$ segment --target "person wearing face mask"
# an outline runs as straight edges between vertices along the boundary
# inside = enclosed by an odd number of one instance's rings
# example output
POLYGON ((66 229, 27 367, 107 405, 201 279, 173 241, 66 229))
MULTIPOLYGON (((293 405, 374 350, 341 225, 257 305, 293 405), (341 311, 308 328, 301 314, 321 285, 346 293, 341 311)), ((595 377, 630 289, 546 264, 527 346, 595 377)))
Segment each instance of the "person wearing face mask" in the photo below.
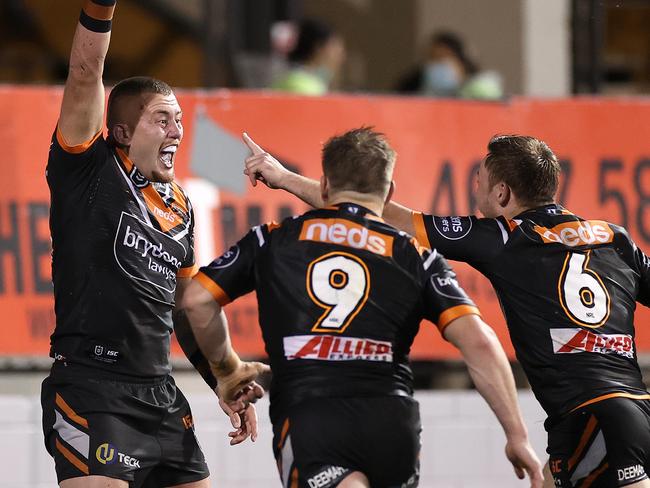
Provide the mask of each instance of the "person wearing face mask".
POLYGON ((296 45, 289 54, 288 59, 292 67, 281 77, 272 84, 271 89, 305 95, 319 96, 325 94, 330 90, 332 82, 336 77, 345 58, 345 48, 342 38, 330 27, 321 21, 306 19, 299 24, 296 45))
POLYGON ((462 41, 456 34, 449 32, 440 32, 432 35, 426 61, 401 79, 396 88, 397 92, 439 97, 455 97, 469 99, 496 100, 503 98, 503 90, 500 76, 496 72, 480 70, 478 66, 468 55, 462 41))

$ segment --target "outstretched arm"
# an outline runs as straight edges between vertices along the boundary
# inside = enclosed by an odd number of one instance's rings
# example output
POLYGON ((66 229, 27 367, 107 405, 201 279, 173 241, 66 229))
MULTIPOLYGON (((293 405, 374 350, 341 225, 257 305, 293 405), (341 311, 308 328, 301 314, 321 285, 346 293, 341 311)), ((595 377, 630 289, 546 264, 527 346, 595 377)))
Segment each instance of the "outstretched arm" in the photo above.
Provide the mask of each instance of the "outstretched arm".
POLYGON ((109 48, 111 23, 116 0, 86 0, 79 19, 74 36, 70 55, 68 76, 65 85, 63 99, 58 124, 59 130, 68 145, 73 146, 87 142, 100 131, 103 125, 104 103, 104 89, 102 78, 105 57, 109 48))
POLYGON ((476 388, 490 406, 504 430, 507 439, 506 456, 512 464, 518 477, 523 480, 525 472, 529 477, 533 488, 541 488, 543 480, 541 464, 529 443, 527 431, 519 408, 513 375, 506 356, 494 331, 476 315, 465 315, 451 322, 444 330, 444 337, 460 350, 476 388))
MULTIPOLYGON (((246 160, 244 172, 249 178, 253 186, 257 186, 257 180, 261 181, 271 189, 282 189, 294 195, 309 205, 316 208, 323 206, 320 190, 320 186, 318 181, 297 174, 287 169, 276 159, 253 141, 248 134, 244 132, 243 139, 252 153, 246 160)), ((392 225, 414 236, 415 230, 412 217, 412 210, 394 202, 388 202, 384 210, 383 217, 392 225)))
POLYGON ((240 414, 246 409, 244 417, 246 428, 234 434, 231 444, 239 443, 250 434, 254 441, 257 436, 257 421, 254 407, 247 404, 263 395, 263 389, 254 382, 259 374, 271 371, 267 365, 256 362, 242 362, 232 348, 228 330, 227 320, 220 304, 216 302, 211 294, 196 281, 190 280, 178 300, 174 316, 175 329, 185 332, 182 346, 187 356, 210 385, 215 378, 217 385, 216 390, 223 410, 230 416, 233 427, 240 429, 240 414))

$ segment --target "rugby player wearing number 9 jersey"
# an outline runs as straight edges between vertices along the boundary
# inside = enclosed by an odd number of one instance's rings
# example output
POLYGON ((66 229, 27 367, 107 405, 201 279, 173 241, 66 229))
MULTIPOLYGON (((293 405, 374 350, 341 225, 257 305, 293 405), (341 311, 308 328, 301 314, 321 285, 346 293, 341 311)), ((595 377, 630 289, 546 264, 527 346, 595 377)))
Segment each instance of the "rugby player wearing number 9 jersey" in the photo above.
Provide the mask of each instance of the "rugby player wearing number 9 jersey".
MULTIPOLYGON (((547 414, 549 466, 554 480, 548 478, 545 486, 569 487, 650 487, 646 472, 650 458, 650 397, 643 382, 636 357, 633 320, 636 301, 650 306, 650 261, 631 239, 624 228, 601 220, 585 220, 554 202, 560 170, 556 156, 544 142, 529 136, 495 136, 488 144, 488 154, 480 166, 477 177, 477 204, 484 218, 427 216, 391 202, 383 215, 394 225, 417 236, 418 242, 437 250, 450 259, 467 262, 490 280, 501 303, 516 354, 526 373, 534 393, 547 414)), ((246 172, 271 186, 288 190, 314 206, 320 205, 317 183, 289 172, 271 157, 248 161, 246 172)))
MULTIPOLYGON (((221 307, 254 289, 257 293, 260 323, 273 374, 270 414, 274 432, 273 448, 284 487, 417 487, 421 429, 418 407, 413 398, 413 378, 408 362, 409 349, 424 317, 435 323, 443 337, 460 349, 479 392, 485 397, 504 429, 507 438, 506 453, 521 479, 527 471, 535 488, 542 485, 541 467, 529 444, 517 402, 511 370, 495 334, 480 318, 479 311, 457 283, 454 273, 439 253, 422 249, 413 238, 385 223, 380 216, 392 192, 392 176, 395 154, 382 135, 364 127, 330 139, 323 149, 323 175, 320 188, 325 207, 282 222, 255 227, 224 255, 201 269, 184 295, 183 308, 194 329, 215 327, 222 318, 221 307)), ((264 152, 248 138, 248 145, 257 156, 264 152)), ((203 351, 211 347, 196 336, 203 351)))

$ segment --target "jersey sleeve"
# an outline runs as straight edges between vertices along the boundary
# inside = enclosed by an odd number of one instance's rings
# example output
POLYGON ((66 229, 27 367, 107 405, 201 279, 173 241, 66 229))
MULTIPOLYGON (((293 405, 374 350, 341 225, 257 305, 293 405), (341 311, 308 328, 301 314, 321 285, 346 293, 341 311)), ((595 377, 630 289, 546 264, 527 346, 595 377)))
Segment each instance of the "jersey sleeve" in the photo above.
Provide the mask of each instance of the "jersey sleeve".
POLYGON ((106 161, 106 143, 100 131, 85 143, 72 146, 68 144, 57 126, 52 136, 47 166, 47 180, 54 189, 69 187, 76 187, 83 178, 89 179, 100 163, 106 161))
POLYGON ((480 315, 479 309, 461 287, 457 280, 456 275, 445 259, 435 250, 425 252, 423 256, 423 265, 425 272, 425 283, 423 289, 423 300, 425 317, 435 323, 441 333, 454 320, 462 316, 471 314, 480 315))
POLYGON ((472 216, 451 216, 447 217, 428 215, 413 211, 413 222, 416 233, 416 238, 420 244, 428 248, 437 250, 449 259, 471 263, 477 263, 488 262, 498 255, 505 245, 515 225, 502 218, 495 219, 479 218, 472 216))
POLYGON ((634 243, 634 256, 638 271, 640 276, 639 289, 636 299, 638 302, 646 306, 650 306, 650 258, 639 248, 634 243))
POLYGON ((189 245, 187 254, 181 265, 181 267, 176 275, 181 278, 190 278, 196 275, 199 269, 195 259, 194 242, 194 217, 193 210, 189 201, 187 198, 186 202, 189 209, 188 237, 189 245))
POLYGON ((221 256, 213 261, 208 265, 201 268, 194 278, 205 288, 209 291, 222 306, 254 290, 256 284, 255 279, 255 263, 266 241, 265 237, 268 233, 267 225, 255 227, 238 242, 221 256))

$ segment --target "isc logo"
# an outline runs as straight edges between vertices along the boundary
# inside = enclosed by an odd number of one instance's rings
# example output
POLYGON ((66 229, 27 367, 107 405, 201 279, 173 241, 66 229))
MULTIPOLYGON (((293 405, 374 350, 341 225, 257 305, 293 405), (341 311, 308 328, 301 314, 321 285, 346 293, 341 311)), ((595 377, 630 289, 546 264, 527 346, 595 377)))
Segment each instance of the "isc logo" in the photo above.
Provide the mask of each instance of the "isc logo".
POLYGON ((300 236, 300 240, 305 240, 329 243, 338 244, 358 249, 364 249, 383 256, 392 256, 392 249, 393 237, 370 230, 363 226, 353 222, 336 219, 315 219, 304 222, 300 236))
POLYGON ((534 227, 535 232, 539 234, 545 243, 561 243, 571 247, 594 244, 603 244, 612 242, 614 233, 607 222, 593 220, 595 221, 578 221, 563 223, 549 229, 545 227, 537 226, 534 227))

